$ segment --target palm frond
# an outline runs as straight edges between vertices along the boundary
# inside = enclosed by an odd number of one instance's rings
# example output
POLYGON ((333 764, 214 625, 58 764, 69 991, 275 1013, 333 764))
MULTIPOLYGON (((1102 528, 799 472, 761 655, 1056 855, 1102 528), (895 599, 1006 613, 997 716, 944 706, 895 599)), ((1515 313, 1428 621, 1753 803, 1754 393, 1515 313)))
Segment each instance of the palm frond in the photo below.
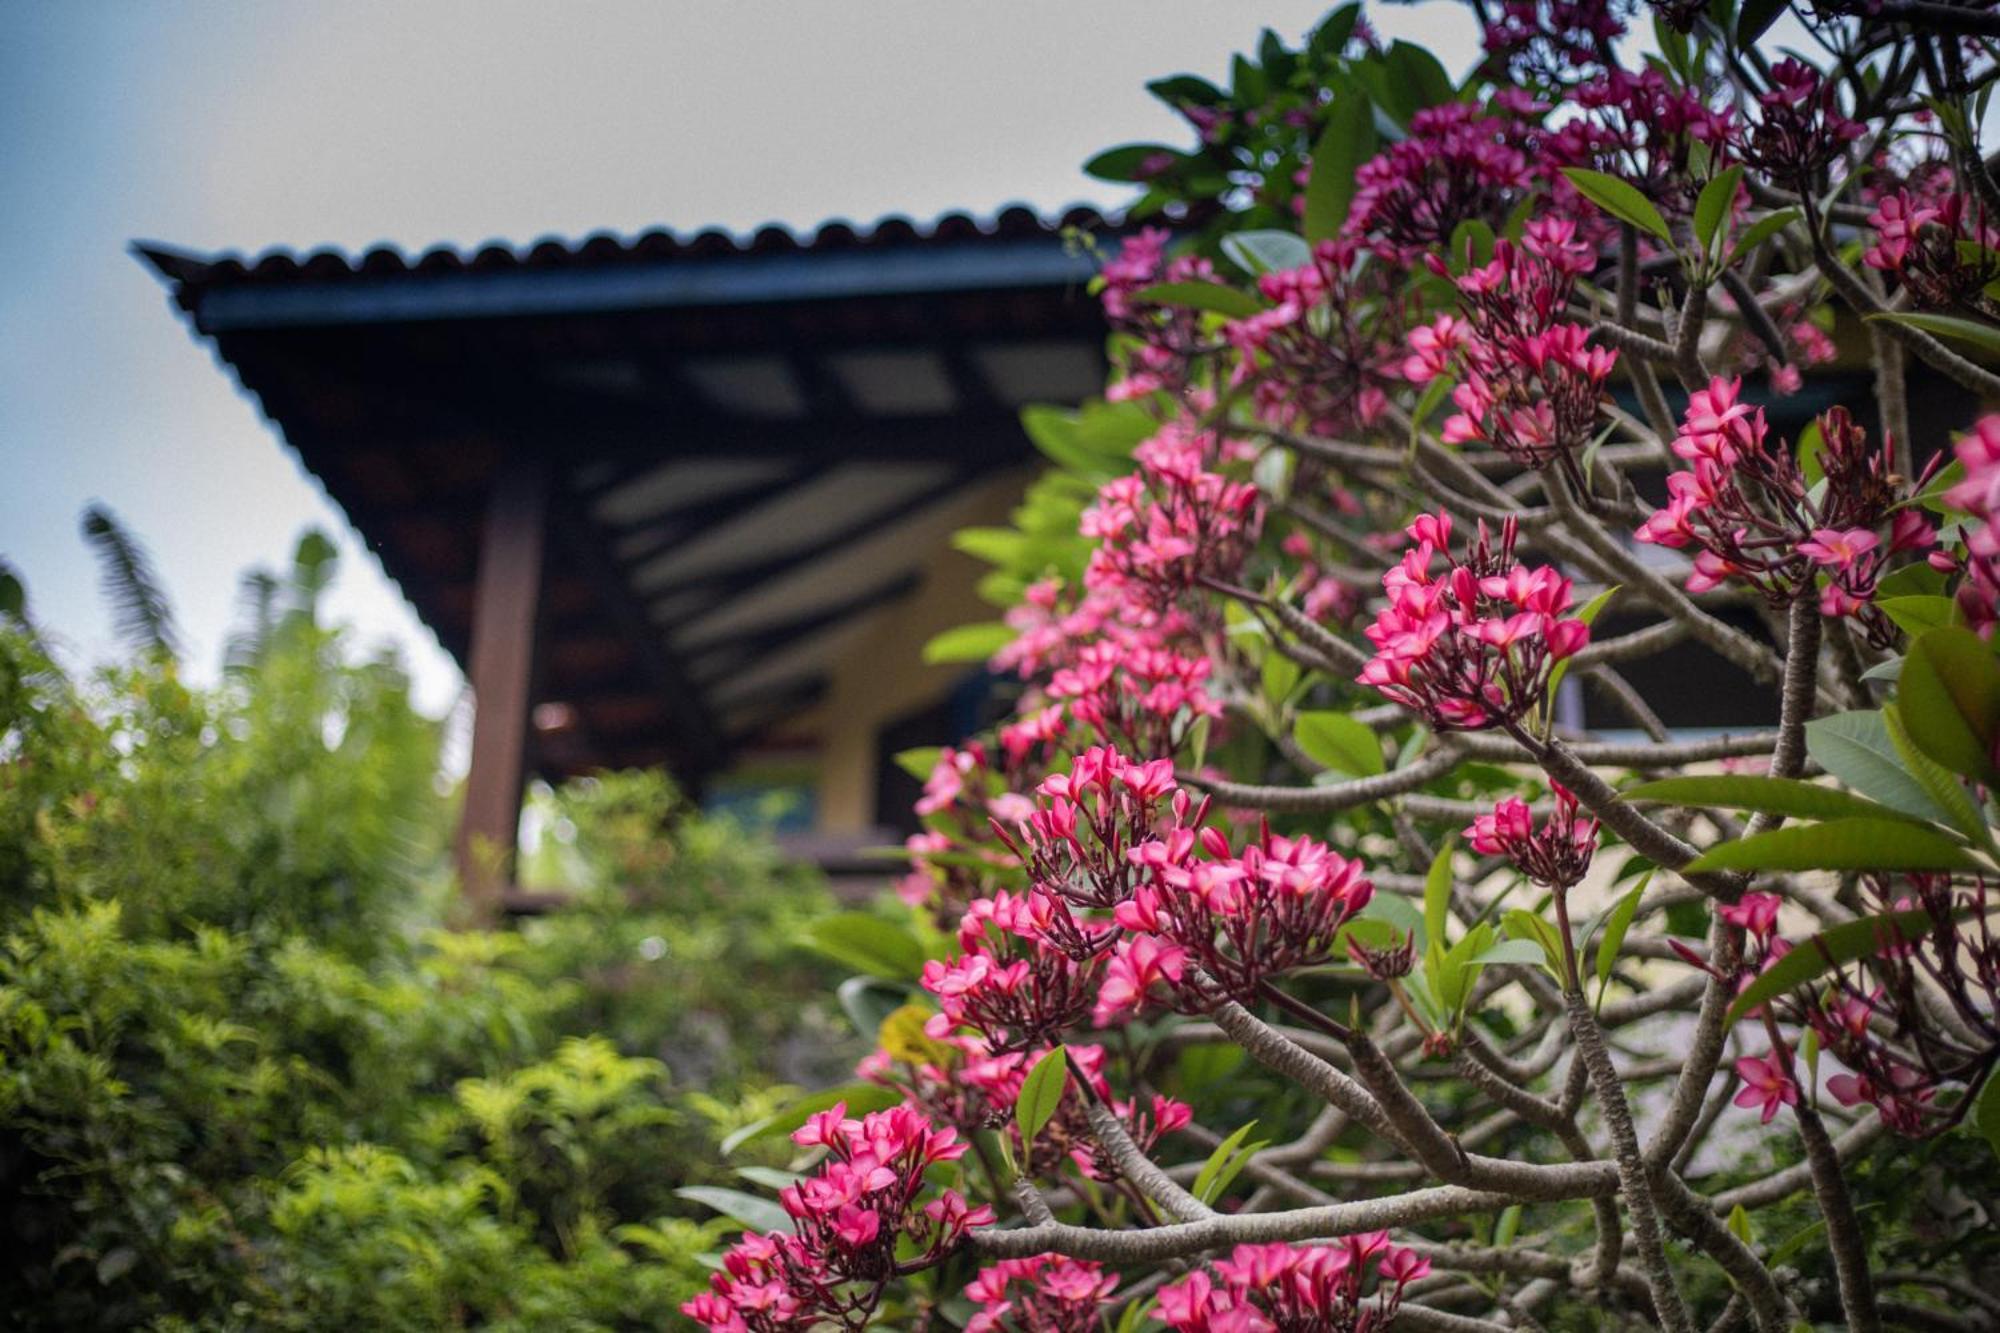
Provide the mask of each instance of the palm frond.
POLYGON ((265 656, 278 624, 277 601, 280 589, 279 579, 267 569, 254 569, 243 574, 239 587, 239 628, 231 634, 225 650, 225 664, 229 669, 240 670, 253 666, 265 656))
POLYGON ((81 524, 83 537, 97 554, 102 570, 102 589, 112 609, 115 629, 130 646, 141 651, 176 660, 179 654, 179 634, 170 605, 158 581, 145 550, 106 506, 94 503, 85 510, 81 524))

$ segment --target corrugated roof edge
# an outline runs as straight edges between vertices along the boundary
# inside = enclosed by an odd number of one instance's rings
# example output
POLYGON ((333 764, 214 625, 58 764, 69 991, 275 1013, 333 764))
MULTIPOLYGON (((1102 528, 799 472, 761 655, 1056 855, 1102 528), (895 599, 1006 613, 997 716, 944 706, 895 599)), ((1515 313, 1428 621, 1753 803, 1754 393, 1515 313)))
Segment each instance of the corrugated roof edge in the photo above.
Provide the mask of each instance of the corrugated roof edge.
POLYGON ((900 214, 885 215, 863 228, 846 219, 830 219, 803 236, 781 225, 768 224, 747 235, 709 227, 686 237, 667 228, 654 228, 630 237, 599 231, 576 240, 551 236, 517 247, 496 241, 461 250, 447 245, 433 246, 414 258, 394 246, 381 245, 356 255, 325 246, 304 254, 276 247, 249 259, 234 251, 206 255, 162 242, 139 240, 130 244, 134 254, 163 278, 181 287, 339 278, 349 276, 560 267, 692 257, 884 248, 942 242, 1055 235, 1067 228, 1116 229, 1124 225, 1122 217, 1087 204, 1073 204, 1051 218, 1024 204, 1016 203, 983 220, 963 211, 949 212, 921 225, 900 214))

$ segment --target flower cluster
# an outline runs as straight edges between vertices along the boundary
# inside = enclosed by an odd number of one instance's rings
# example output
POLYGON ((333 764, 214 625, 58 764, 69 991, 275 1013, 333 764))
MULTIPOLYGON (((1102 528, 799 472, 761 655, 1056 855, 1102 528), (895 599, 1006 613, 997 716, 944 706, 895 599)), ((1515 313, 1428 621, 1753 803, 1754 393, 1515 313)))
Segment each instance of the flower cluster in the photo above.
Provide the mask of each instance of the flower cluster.
POLYGON ((1101 267, 1103 309, 1112 325, 1138 337, 1123 378, 1106 390, 1111 402, 1130 399, 1161 391, 1177 393, 1189 384, 1189 368, 1204 340, 1200 313, 1183 306, 1153 304, 1140 298, 1144 290, 1157 284, 1215 280, 1214 269, 1207 259, 1191 255, 1169 257, 1166 252, 1173 236, 1163 228, 1143 228, 1123 242, 1118 253, 1101 267))
POLYGON ((982 1269, 964 1291, 965 1297, 981 1306, 966 1325, 966 1333, 1095 1333, 1101 1326, 1099 1308, 1109 1300, 1119 1281, 1115 1273, 1104 1273, 1097 1263, 1048 1254, 1015 1260, 1004 1260, 982 1269))
POLYGON ((1516 796, 1500 800, 1489 814, 1479 816, 1464 832, 1469 846, 1480 855, 1503 855, 1532 882, 1558 891, 1574 886, 1588 873, 1596 845, 1600 822, 1593 816, 1580 816, 1577 797, 1559 784, 1551 783, 1555 810, 1538 828, 1529 805, 1516 796))
POLYGON ((1315 1247, 1280 1243, 1236 1246, 1229 1258, 1212 1263, 1214 1278, 1202 1269, 1160 1290, 1156 1316, 1176 1333, 1374 1333, 1392 1324, 1407 1286, 1430 1273, 1429 1259, 1389 1242, 1387 1232, 1372 1232, 1315 1247), (1372 1300, 1363 1293, 1371 1278, 1375 1281, 1372 1300))
POLYGON ((981 1034, 994 1052, 1017 1051, 1053 1043, 1063 1031, 1079 1023, 1091 1008, 1105 967, 1094 946, 1078 946, 1093 938, 1061 899, 1038 893, 1017 896, 1005 891, 973 902, 959 929, 960 955, 949 961, 929 960, 922 969, 921 984, 937 998, 941 1013, 931 1020, 931 1035, 942 1037, 961 1027, 981 1034))
MULTIPOLYGON (((1677 85, 1654 67, 1635 72, 1615 68, 1569 91, 1567 99, 1587 113, 1565 121, 1551 133, 1550 155, 1561 164, 1609 172, 1639 189, 1669 217, 1688 215, 1698 195, 1699 183, 1688 167, 1697 144, 1708 146, 1712 162, 1728 142, 1735 124, 1731 110, 1711 108, 1695 90, 1677 85)), ((1581 203, 1568 179, 1560 176, 1552 184, 1557 205, 1580 216, 1603 217, 1581 203)))
POLYGON ((1115 922, 1129 932, 1113 953, 1094 1017, 1101 1024, 1114 1021, 1162 996, 1180 1010, 1202 1013, 1222 997, 1250 1002, 1268 978, 1335 958, 1340 930, 1369 902, 1374 889, 1361 864, 1308 837, 1277 837, 1267 827, 1240 854, 1232 855, 1220 830, 1177 828, 1169 837, 1134 848, 1131 857, 1150 871, 1150 878, 1114 910, 1115 922), (1207 982, 1197 985, 1192 969, 1199 968, 1207 982))
MULTIPOLYGON (((1117 1186, 1121 1179, 1113 1162, 1099 1154, 1092 1136, 1084 1094, 1072 1079, 1052 1116, 1032 1143, 1024 1143, 1013 1111, 1027 1074, 1047 1052, 1029 1049, 994 1054, 981 1037, 957 1034, 913 1039, 901 1031, 885 1047, 870 1054, 855 1068, 858 1077, 896 1090, 933 1119, 968 1133, 987 1129, 1005 1136, 1016 1160, 1030 1178, 1053 1179, 1066 1161, 1096 1181, 1117 1186)), ((1166 1135, 1185 1127, 1192 1118, 1188 1105, 1156 1094, 1144 1103, 1116 1098, 1103 1072, 1105 1053, 1101 1046, 1073 1042, 1066 1047, 1070 1065, 1087 1080, 1093 1093, 1123 1124, 1132 1141, 1147 1151, 1166 1135)))
POLYGON ((1205 688, 1214 666, 1209 656, 1188 654, 1130 634, 1099 639, 1078 649, 1072 664, 1051 672, 1045 687, 1047 697, 1067 706, 1070 715, 1108 743, 1126 746, 1140 753, 1167 754, 1178 749, 1189 727, 1201 717, 1219 717, 1223 709, 1205 688))
POLYGON ((1635 534, 1640 542, 1697 550, 1687 588, 1700 593, 1734 578, 1753 587, 1774 604, 1789 604, 1825 575, 1819 606, 1826 616, 1862 616, 1873 632, 1880 629, 1869 603, 1888 554, 1930 546, 1935 537, 1918 510, 1895 508, 1904 489, 1893 474, 1889 441, 1869 448, 1865 432, 1843 408, 1832 408, 1819 419, 1821 486, 1811 488, 1791 451, 1772 439, 1762 410, 1741 401, 1741 381, 1717 379, 1693 395, 1672 451, 1689 465, 1668 475, 1669 503, 1646 518, 1635 534), (1891 527, 1886 547, 1876 529, 1886 523, 1891 527))
POLYGON ((1140 470, 1106 484, 1082 519, 1081 534, 1097 542, 1086 577, 1089 586, 1123 590, 1132 604, 1156 614, 1205 579, 1232 577, 1257 536, 1262 517, 1259 493, 1254 483, 1230 480, 1212 469, 1225 457, 1243 455, 1213 433, 1176 418, 1133 451, 1140 470))
POLYGON ((1989 639, 2000 618, 2000 528, 1994 521, 2000 517, 2000 415, 1982 417, 1955 446, 1956 459, 1964 468, 1965 477, 1946 492, 1945 499, 1972 517, 1963 534, 1965 553, 1963 561, 1934 552, 1932 562, 1950 571, 1962 565, 1964 575, 1955 598, 1968 624, 1989 639))
POLYGON ((1992 905, 1985 883, 1957 890, 1948 875, 1911 873, 1897 886, 1884 876, 1870 876, 1865 882, 1868 895, 1878 909, 1920 913, 1912 925, 1893 927, 1897 935, 1865 962, 1836 972, 1826 986, 1801 1006, 1801 1020, 1813 1028, 1823 1048, 1853 1072, 1828 1079, 1828 1089, 1843 1105, 1872 1105, 1892 1129, 1909 1136, 1931 1135, 1955 1123, 1972 1099, 1964 1098, 1949 1112, 1932 1106, 1936 1088, 1947 1081, 1976 1086, 2000 1067, 2000 944, 1989 915, 1992 905), (1939 1022, 1940 1003, 1956 1021, 1939 1022))
POLYGON ((1238 383, 1248 382, 1259 419, 1274 425, 1321 435, 1344 436, 1378 421, 1389 404, 1405 303, 1394 294, 1395 275, 1388 266, 1367 262, 1359 244, 1350 239, 1321 241, 1313 250, 1311 264, 1260 276, 1257 287, 1270 308, 1226 325, 1225 336, 1241 355, 1236 372, 1238 383))
POLYGON ((710 1290, 684 1304, 682 1312, 714 1333, 802 1333, 827 1321, 853 1328, 864 1322, 892 1277, 933 1265, 958 1246, 969 1230, 995 1220, 991 1208, 970 1206, 958 1192, 944 1188, 923 1204, 926 1169, 959 1158, 967 1149, 954 1130, 935 1128, 911 1107, 897 1107, 852 1120, 843 1102, 811 1117, 792 1137, 802 1147, 823 1147, 829 1156, 814 1175, 782 1190, 779 1200, 794 1223, 794 1232, 743 1236, 710 1279, 710 1290))
POLYGON ((1864 135, 1864 127, 1840 112, 1836 88, 1815 70, 1796 59, 1785 59, 1770 67, 1770 89, 1758 96, 1758 116, 1738 138, 1738 151, 1745 161, 1807 195, 1814 194, 1827 168, 1841 158, 1847 146, 1864 135))
POLYGON ((1109 746, 1098 746, 1075 757, 1068 773, 1051 775, 1038 786, 1036 809, 1017 826, 1019 845, 1005 828, 996 825, 996 832, 1016 850, 1037 892, 1050 895, 1078 908, 1109 911, 1131 897, 1145 871, 1128 853, 1169 829, 1198 826, 1206 816, 1207 802, 1192 811, 1189 795, 1178 788, 1169 758, 1136 763, 1109 746))
POLYGON ((1546 85, 1560 85, 1605 62, 1613 44, 1627 30, 1609 0, 1503 0, 1485 21, 1481 39, 1489 61, 1507 73, 1501 82, 1515 85, 1530 80, 1546 85))
POLYGON ((1564 618, 1572 599, 1572 583, 1547 566, 1527 568, 1512 557, 1516 534, 1511 520, 1504 524, 1497 544, 1482 522, 1462 562, 1450 553, 1451 517, 1442 513, 1420 517, 1405 531, 1411 548, 1382 581, 1390 600, 1365 633, 1377 650, 1358 679, 1424 716, 1435 728, 1469 730, 1512 724, 1542 702, 1553 666, 1588 643, 1589 626, 1580 619, 1564 618), (1441 555, 1446 568, 1432 570, 1441 555))
POLYGON ((1862 255, 1866 265, 1897 276, 1922 308, 1981 307, 1985 288, 2000 277, 2000 230, 1989 225, 1977 203, 1953 190, 1932 198, 1901 188, 1882 197, 1868 220, 1875 233, 1875 243, 1862 255))
MULTIPOLYGON (((1605 382, 1616 362, 1616 352, 1587 344, 1587 329, 1563 318, 1576 278, 1593 267, 1592 248, 1578 239, 1576 225, 1564 218, 1542 218, 1528 224, 1519 247, 1504 239, 1496 244, 1494 259, 1456 279, 1463 320, 1447 315, 1413 333, 1402 373, 1414 383, 1426 383, 1456 367, 1462 377, 1452 396, 1460 411, 1446 422, 1441 436, 1446 443, 1487 442, 1524 466, 1538 468, 1580 450, 1594 433, 1605 382)), ((1444 262, 1432 254, 1431 267, 1448 276, 1444 262)))
POLYGON ((1356 171, 1357 189, 1346 224, 1346 235, 1364 239, 1381 258, 1406 264, 1443 247, 1461 222, 1481 219, 1498 231, 1509 213, 1537 184, 1530 158, 1535 126, 1511 111, 1518 103, 1503 96, 1495 99, 1495 115, 1465 103, 1451 102, 1421 110, 1411 120, 1410 133, 1356 171))

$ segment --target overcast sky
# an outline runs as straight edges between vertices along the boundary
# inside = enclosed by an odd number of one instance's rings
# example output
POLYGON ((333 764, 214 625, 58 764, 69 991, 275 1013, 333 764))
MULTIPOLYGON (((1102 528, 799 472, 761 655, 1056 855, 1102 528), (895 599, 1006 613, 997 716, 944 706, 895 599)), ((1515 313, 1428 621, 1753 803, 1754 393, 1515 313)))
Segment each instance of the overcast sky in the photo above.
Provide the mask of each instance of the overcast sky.
MULTIPOLYGON (((1233 50, 1252 48, 1261 22, 1295 39, 1329 6, 1277 0, 1247 6, 1206 0, 972 3, 797 0, 789 4, 496 0, 305 3, 17 3, 0 6, 0 537, 0 554, 25 574, 34 615, 85 661, 114 652, 94 565, 76 530, 85 503, 107 502, 150 547, 186 630, 195 675, 213 677, 243 569, 284 562, 300 531, 317 523, 336 536, 345 558, 333 610, 370 642, 397 642, 415 670, 421 706, 441 714, 457 693, 457 672, 310 479, 167 306, 163 288, 124 251, 135 237, 201 250, 462 244, 667 226, 686 231, 879 216, 1121 199, 1077 170, 1095 149, 1131 139, 1185 140, 1174 118, 1142 91, 1145 80, 1185 69, 1221 79, 1233 50)), ((1381 31, 1425 40, 1457 74, 1473 55, 1463 11, 1434 0, 1414 7, 1370 7, 1381 31)))

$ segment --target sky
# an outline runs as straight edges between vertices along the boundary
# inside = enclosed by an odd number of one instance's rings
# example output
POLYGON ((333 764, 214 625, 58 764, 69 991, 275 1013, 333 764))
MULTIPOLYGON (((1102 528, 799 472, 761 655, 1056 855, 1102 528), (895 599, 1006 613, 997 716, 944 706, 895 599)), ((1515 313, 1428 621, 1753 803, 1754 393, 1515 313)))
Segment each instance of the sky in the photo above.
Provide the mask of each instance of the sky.
MULTIPOLYGON (((1145 81, 1185 69, 1223 80, 1231 51, 1253 48, 1260 23, 1296 40, 1331 6, 1282 0, 1242 6, 1206 0, 1012 0, 1007 4, 715 0, 364 0, 111 4, 18 2, 0 7, 0 442, 0 556, 25 578, 33 617, 81 664, 118 651, 78 516, 92 500, 109 505, 146 544, 177 611, 194 679, 215 677, 245 569, 285 564, 300 533, 318 525, 337 540, 343 559, 329 614, 352 625, 358 649, 394 643, 411 667, 419 707, 443 715, 462 685, 455 667, 257 411, 169 308, 164 288, 126 252, 136 238, 202 251, 453 245, 718 225, 744 233, 773 220, 808 228, 825 219, 993 211, 1018 200, 1052 211, 1079 200, 1115 206, 1126 192, 1084 178, 1078 165, 1100 148, 1131 140, 1186 141, 1180 122, 1142 90, 1145 81)), ((1370 9, 1379 31, 1429 44, 1456 74, 1471 62, 1474 42, 1462 9, 1434 1, 1370 9)))

